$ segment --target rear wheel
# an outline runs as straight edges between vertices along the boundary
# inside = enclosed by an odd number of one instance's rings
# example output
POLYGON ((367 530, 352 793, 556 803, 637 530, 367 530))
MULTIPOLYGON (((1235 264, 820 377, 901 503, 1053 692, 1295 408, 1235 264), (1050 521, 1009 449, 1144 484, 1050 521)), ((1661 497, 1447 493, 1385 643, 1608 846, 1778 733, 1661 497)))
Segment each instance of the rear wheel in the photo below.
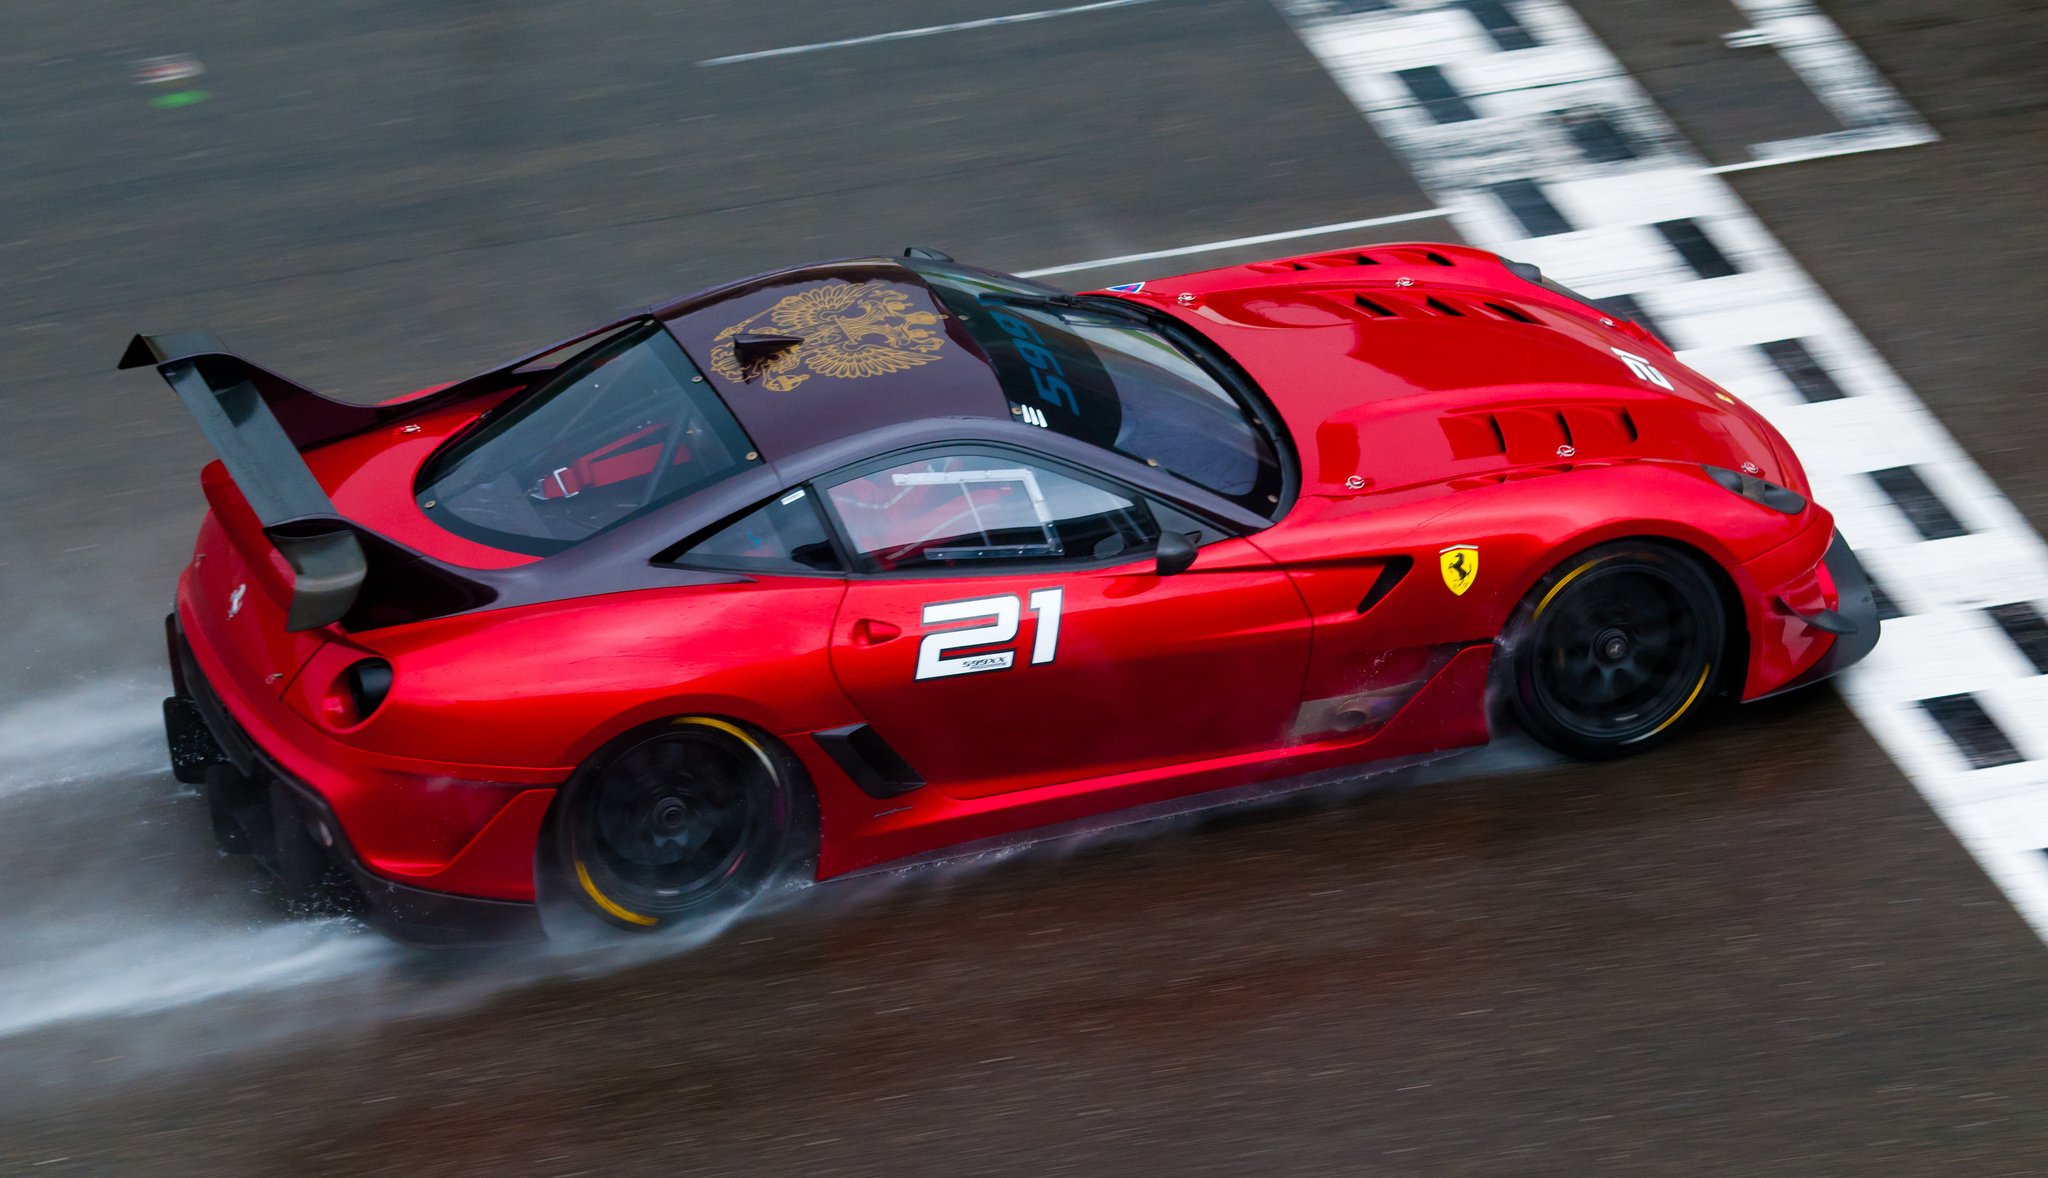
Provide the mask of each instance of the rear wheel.
POLYGON ((781 747, 737 724, 713 717, 687 716, 643 727, 609 744, 580 769, 555 802, 542 843, 538 875, 544 916, 552 927, 595 920, 621 930, 647 932, 725 914, 739 907, 787 868, 808 843, 809 796, 799 767, 781 747))
POLYGON ((1623 541, 1595 547, 1568 560, 1535 587, 1519 608, 1509 636, 1514 711, 1526 729, 1538 740, 1572 756, 1598 759, 1636 752, 1668 736, 1709 697, 1726 647, 1727 626, 1722 600, 1711 577, 1697 560, 1673 548, 1649 542, 1623 541))

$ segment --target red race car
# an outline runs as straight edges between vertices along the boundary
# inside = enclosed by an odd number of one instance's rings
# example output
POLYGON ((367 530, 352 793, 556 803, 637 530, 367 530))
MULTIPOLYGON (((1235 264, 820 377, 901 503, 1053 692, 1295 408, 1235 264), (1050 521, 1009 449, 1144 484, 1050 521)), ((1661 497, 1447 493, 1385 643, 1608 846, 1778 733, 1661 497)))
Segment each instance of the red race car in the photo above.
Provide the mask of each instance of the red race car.
POLYGON ((156 366, 196 416, 221 459, 201 474, 209 507, 168 624, 175 692, 164 708, 177 777, 205 784, 219 838, 302 888, 338 870, 360 886, 371 923, 413 940, 513 937, 578 919, 644 931, 726 910, 792 870, 820 877, 1192 795, 1487 741, 1492 698, 1546 745, 1592 759, 1648 747, 1715 698, 1752 700, 1825 678, 1865 655, 1880 631, 1869 584, 1780 434, 1636 324, 1617 320, 1527 266, 1459 245, 1405 244, 1288 258, 1076 295, 958 263, 932 249, 772 272, 647 310, 468 379, 374 407, 331 400, 229 353, 208 333, 136 337, 121 367, 156 366))

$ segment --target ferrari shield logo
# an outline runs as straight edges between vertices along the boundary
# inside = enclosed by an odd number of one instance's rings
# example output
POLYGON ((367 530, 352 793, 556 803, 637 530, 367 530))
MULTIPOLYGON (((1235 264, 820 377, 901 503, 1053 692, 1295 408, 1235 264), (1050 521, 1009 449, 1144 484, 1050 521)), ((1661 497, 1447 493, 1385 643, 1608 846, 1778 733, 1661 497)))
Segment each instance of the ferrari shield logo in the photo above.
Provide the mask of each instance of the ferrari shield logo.
POLYGON ((1479 554, 1475 545, 1456 545, 1439 550, 1440 568, 1445 584, 1454 595, 1463 595, 1475 580, 1478 568, 1479 554))

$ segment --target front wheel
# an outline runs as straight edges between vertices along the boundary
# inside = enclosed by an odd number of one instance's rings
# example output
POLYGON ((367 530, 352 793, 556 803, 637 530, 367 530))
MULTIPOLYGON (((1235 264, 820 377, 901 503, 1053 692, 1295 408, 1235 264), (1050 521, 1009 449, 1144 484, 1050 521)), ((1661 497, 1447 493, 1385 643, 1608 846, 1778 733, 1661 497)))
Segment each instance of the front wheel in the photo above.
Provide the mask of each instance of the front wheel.
POLYGON ((1574 757, 1604 759, 1638 751, 1670 735, 1710 695, 1726 649, 1727 625, 1721 598, 1711 577, 1697 560, 1675 549, 1653 543, 1625 541, 1598 546, 1568 560, 1537 584, 1518 609, 1508 638, 1513 709, 1526 730, 1544 744, 1574 757))
POLYGON ((554 804, 540 850, 537 885, 550 931, 576 916, 587 927, 591 918, 618 929, 642 933, 716 917, 733 911, 782 873, 805 848, 809 823, 808 793, 794 759, 771 741, 727 720, 688 715, 637 729, 606 746, 572 777, 554 804))

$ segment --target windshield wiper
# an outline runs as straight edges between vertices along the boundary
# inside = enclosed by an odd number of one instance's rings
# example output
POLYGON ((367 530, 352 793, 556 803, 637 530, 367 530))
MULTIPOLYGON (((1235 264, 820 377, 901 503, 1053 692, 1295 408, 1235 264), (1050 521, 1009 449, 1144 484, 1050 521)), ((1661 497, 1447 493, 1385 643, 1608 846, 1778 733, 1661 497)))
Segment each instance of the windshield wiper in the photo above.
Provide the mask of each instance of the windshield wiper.
POLYGON ((1054 294, 1042 295, 1033 293, 989 292, 976 292, 977 301, 982 303, 1033 308, 1052 308, 1065 310, 1082 309, 1077 297, 1069 294, 1054 294))
POLYGON ((1119 300, 1090 298, 1069 294, 1051 294, 1043 295, 1019 292, 977 292, 976 297, 981 303, 1057 311, 1082 311, 1103 314, 1114 314, 1141 322, 1147 321, 1142 309, 1119 300))

